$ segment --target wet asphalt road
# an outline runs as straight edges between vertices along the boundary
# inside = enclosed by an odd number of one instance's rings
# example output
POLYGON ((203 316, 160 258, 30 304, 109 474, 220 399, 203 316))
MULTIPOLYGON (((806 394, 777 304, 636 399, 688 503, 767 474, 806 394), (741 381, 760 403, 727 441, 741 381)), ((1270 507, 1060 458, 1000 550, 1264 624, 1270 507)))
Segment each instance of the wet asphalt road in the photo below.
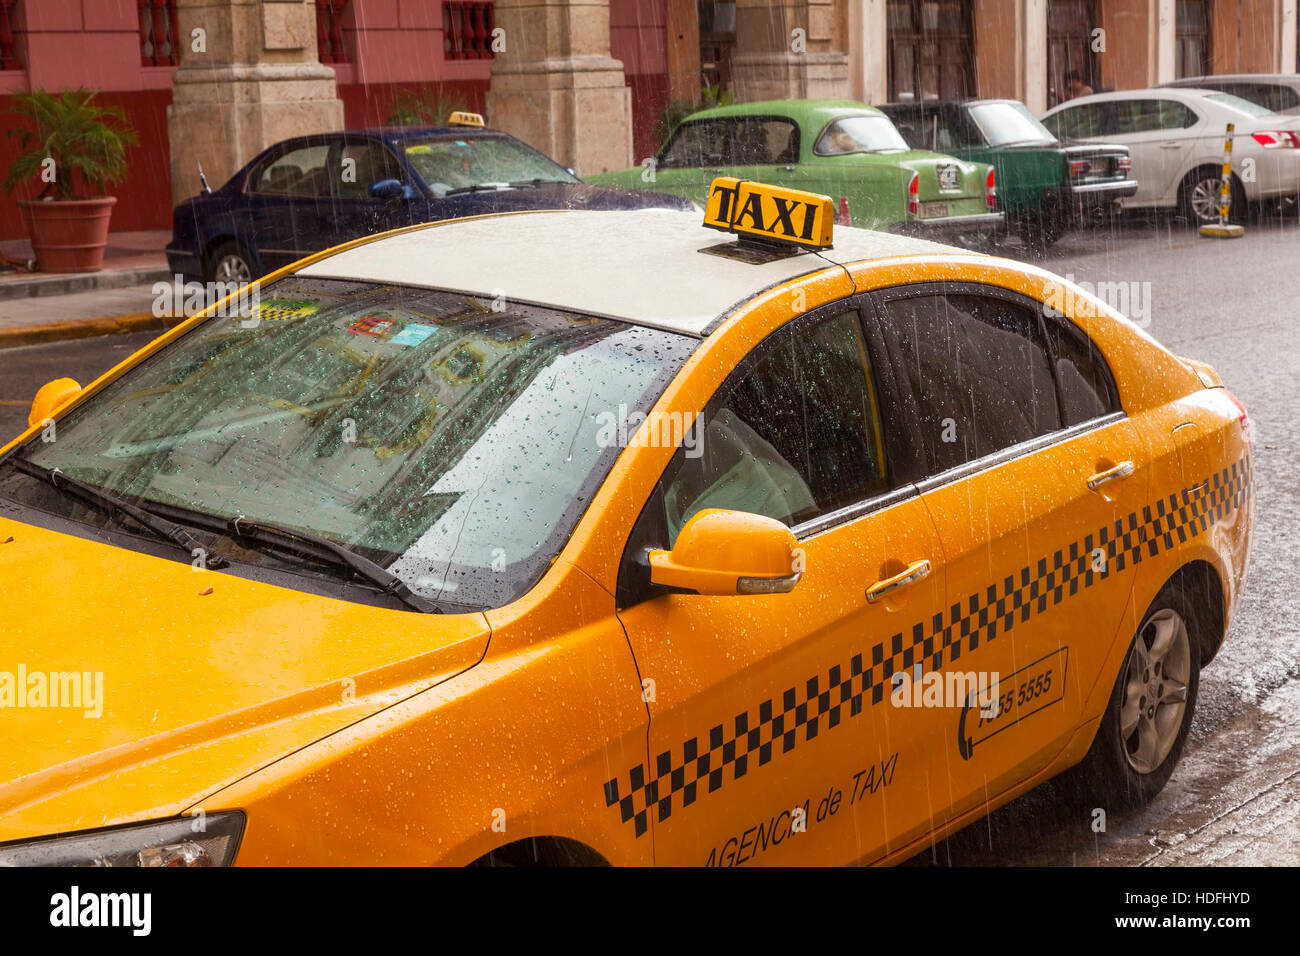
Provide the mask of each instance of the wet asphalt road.
MULTIPOLYGON (((1168 786, 1148 809, 1125 818, 1111 815, 1105 833, 1093 833, 1091 816, 1068 811, 1052 783, 1037 789, 912 860, 914 865, 1027 864, 1089 865, 1144 864, 1300 864, 1300 577, 1296 564, 1300 509, 1295 416, 1300 409, 1300 315, 1300 222, 1251 223, 1244 238, 1227 242, 1201 239, 1182 223, 1129 221, 1068 236, 1035 262, 1082 281, 1134 283, 1130 313, 1149 305, 1147 331, 1180 354, 1210 362, 1250 411, 1256 434, 1257 525, 1249 584, 1223 650, 1203 674, 1195 721, 1183 759, 1168 786)), ((146 333, 0 351, 0 434, 7 438, 24 427, 28 402, 41 383, 65 375, 86 383, 153 337, 146 333)), ((1023 249, 1012 243, 1004 254, 1021 256, 1023 249)))

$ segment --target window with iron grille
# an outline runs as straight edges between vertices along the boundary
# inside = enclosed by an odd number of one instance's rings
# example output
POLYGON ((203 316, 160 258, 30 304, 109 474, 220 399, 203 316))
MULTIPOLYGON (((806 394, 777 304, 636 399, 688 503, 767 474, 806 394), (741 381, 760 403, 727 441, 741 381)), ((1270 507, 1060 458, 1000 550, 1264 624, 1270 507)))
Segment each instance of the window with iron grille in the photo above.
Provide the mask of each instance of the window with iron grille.
POLYGON ((177 0, 137 0, 141 56, 141 65, 146 66, 174 66, 179 64, 180 58, 177 32, 177 0))
POLYGON ((18 56, 18 47, 12 27, 12 22, 16 0, 0 0, 0 70, 18 70, 23 68, 18 56))
POLYGON ((1209 65, 1210 53, 1210 5, 1208 0, 1178 0, 1176 7, 1176 22, 1175 73, 1177 78, 1206 75, 1210 73, 1209 65))
POLYGON ((316 0, 318 52, 318 59, 322 64, 343 63, 350 62, 343 43, 342 23, 351 0, 316 0))
POLYGON ((493 59, 492 34, 494 28, 493 3, 482 0, 445 0, 442 6, 444 39, 444 58, 451 60, 493 59))

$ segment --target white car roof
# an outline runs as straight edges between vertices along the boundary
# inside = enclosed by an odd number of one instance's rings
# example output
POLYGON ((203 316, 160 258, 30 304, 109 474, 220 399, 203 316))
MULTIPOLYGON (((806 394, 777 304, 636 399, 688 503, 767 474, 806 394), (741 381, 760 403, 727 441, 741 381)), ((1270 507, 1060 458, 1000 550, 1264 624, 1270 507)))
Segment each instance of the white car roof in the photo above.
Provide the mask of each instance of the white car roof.
POLYGON ((1156 97, 1160 98, 1198 100, 1213 95, 1219 96, 1223 95, 1222 91, 1209 89, 1182 87, 1166 87, 1162 86, 1143 89, 1113 91, 1072 98, 1054 106, 1045 113, 1053 113, 1069 107, 1095 102, 1102 102, 1156 97))
POLYGON ((438 288, 578 311, 699 336, 738 304, 786 280, 838 264, 900 256, 966 252, 931 241, 845 226, 835 227, 833 248, 755 264, 699 251, 737 241, 733 235, 701 226, 701 214, 661 209, 619 211, 554 211, 505 214, 442 222, 357 245, 302 268, 301 275, 438 288))

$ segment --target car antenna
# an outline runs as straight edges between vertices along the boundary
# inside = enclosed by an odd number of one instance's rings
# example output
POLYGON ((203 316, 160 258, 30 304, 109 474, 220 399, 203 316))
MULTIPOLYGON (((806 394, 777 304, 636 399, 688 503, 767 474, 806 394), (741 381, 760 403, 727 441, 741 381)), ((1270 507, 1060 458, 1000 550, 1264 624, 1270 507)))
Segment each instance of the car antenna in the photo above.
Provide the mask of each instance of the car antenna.
POLYGON ((200 160, 196 160, 196 165, 198 169, 199 178, 202 186, 202 189, 205 194, 210 194, 212 191, 206 177, 200 160))

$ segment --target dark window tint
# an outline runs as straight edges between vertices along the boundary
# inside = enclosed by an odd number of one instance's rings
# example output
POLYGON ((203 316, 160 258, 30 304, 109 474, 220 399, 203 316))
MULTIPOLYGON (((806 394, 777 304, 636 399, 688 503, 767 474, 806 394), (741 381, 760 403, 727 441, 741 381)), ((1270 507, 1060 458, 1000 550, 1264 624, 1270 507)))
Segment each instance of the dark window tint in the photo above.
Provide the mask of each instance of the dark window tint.
POLYGON ((900 373, 918 408, 920 432, 917 438, 927 452, 931 475, 1060 428, 1060 417, 1049 357, 1039 331, 1036 311, 999 297, 965 294, 912 296, 888 300, 885 310, 900 373))
POLYGON ((1196 114, 1181 102, 1165 99, 1134 99, 1111 102, 1103 133, 1117 135, 1180 129, 1192 126, 1197 120, 1196 114))
POLYGON ((707 508, 731 509, 766 515, 793 525, 886 489, 886 470, 878 408, 857 311, 831 317, 795 334, 782 333, 711 411, 694 456, 679 452, 678 469, 665 488, 664 507, 671 542, 691 515, 707 508))
POLYGON ((327 194, 325 183, 325 165, 330 146, 322 144, 297 148, 272 159, 254 174, 250 191, 258 194, 299 197, 319 197, 327 194))
POLYGON ((1117 392, 1105 358, 1090 339, 1072 323, 1062 317, 1051 315, 1045 320, 1055 359, 1055 366, 1060 392, 1063 422, 1067 426, 1076 425, 1120 410, 1117 392))
POLYGON ((798 126, 792 120, 776 117, 734 117, 688 122, 679 127, 658 161, 662 168, 691 168, 712 166, 777 165, 790 165, 800 162, 800 143, 798 126))
POLYGON ((404 180, 405 176, 399 163, 387 147, 377 142, 351 142, 343 145, 340 153, 336 155, 328 174, 333 183, 336 195, 345 199, 368 198, 370 187, 380 181, 389 179, 404 180))
POLYGON ((1066 109, 1044 119, 1042 123, 1059 139, 1095 137, 1102 134, 1103 103, 1092 103, 1066 109))

